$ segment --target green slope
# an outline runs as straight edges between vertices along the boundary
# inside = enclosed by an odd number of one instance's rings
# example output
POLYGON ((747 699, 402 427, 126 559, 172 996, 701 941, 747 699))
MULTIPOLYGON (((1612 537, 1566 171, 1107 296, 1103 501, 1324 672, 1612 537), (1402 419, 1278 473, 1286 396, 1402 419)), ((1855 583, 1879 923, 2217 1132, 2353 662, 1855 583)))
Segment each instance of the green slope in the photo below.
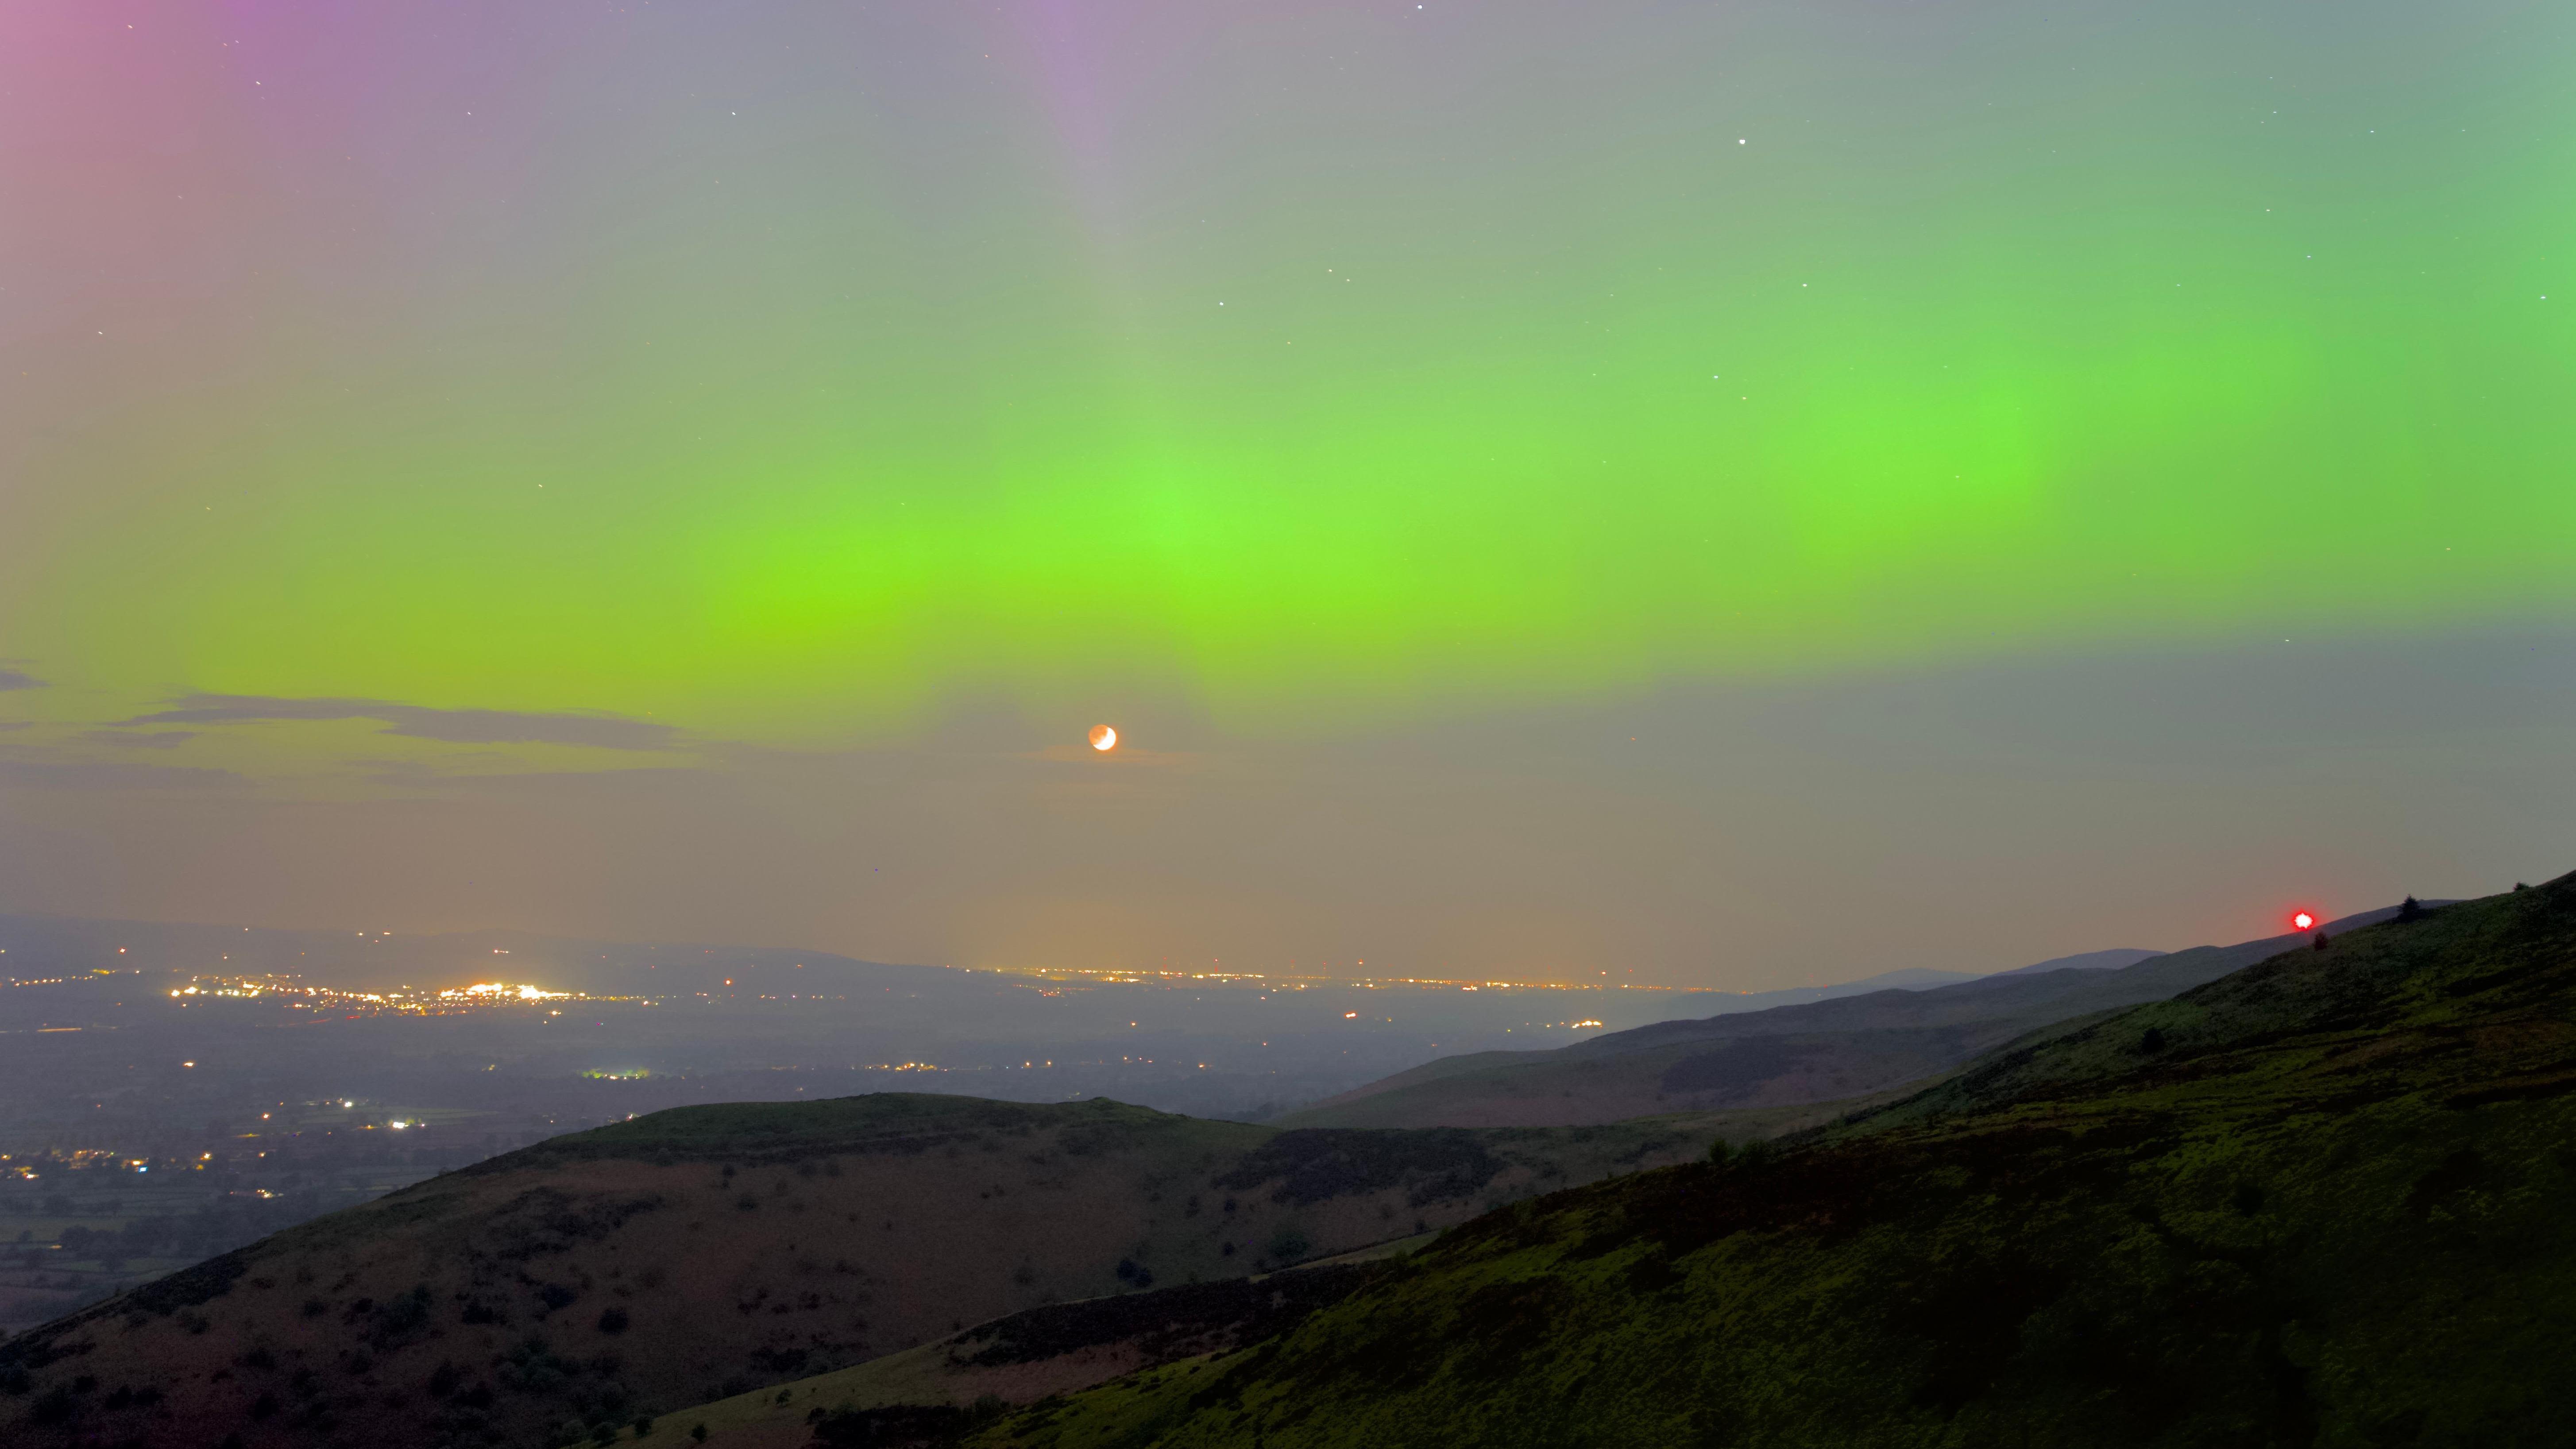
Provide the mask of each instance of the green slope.
POLYGON ((1819 1445, 2561 1445, 2576 1441, 2576 1047, 2576 877, 2349 934, 1986 1061, 1916 1098, 1821 1130, 1776 1154, 1663 1170, 1514 1205, 1452 1232, 1372 1286, 1255 1349, 1158 1369, 1035 1408, 981 1434, 988 1446, 1819 1445))

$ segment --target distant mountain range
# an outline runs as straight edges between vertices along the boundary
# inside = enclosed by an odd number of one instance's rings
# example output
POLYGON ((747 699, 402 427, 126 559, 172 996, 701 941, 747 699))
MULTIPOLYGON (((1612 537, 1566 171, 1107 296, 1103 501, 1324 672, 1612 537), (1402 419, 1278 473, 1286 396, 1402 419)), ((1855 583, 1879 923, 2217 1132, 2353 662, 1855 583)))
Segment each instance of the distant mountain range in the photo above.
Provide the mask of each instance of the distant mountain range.
POLYGON ((496 929, 434 934, 278 928, 0 914, 0 977, 29 978, 69 970, 101 969, 299 975, 345 990, 457 986, 480 980, 534 981, 554 990, 608 995, 646 993, 679 994, 720 989, 736 980, 783 990, 938 989, 961 975, 941 967, 867 962, 818 951, 685 943, 643 944, 589 940, 496 929))
MULTIPOLYGON (((2200 947, 2170 954, 2134 949, 2096 951, 1975 978, 1931 972, 1898 972, 1816 991, 1811 999, 1764 1010, 1653 1024, 1545 1051, 1473 1053, 1439 1059, 1280 1117, 1280 1125, 1317 1127, 1582 1126, 1666 1113, 1785 1108, 1879 1093, 1922 1082, 1982 1052, 2055 1023, 2171 996, 2302 942, 2306 936, 2281 936, 2224 947, 2200 947)), ((2398 910, 2392 906, 2345 917, 2324 927, 2332 934, 2383 920, 2398 910)))
POLYGON ((1995 974, 2010 976, 2039 974, 2062 970, 2114 970, 2126 968, 2167 953, 2133 948, 2114 948, 2055 958, 1995 974))
POLYGON ((1822 1001, 1891 989, 1922 990, 2004 975, 2032 974, 2071 969, 2119 969, 2165 953, 2151 950, 2128 948, 2097 951, 2062 957, 1994 973, 1944 971, 1926 968, 1906 968, 1823 986, 1780 989, 1718 998, 1723 1004, 1719 1014, 1733 1014, 1822 1001))

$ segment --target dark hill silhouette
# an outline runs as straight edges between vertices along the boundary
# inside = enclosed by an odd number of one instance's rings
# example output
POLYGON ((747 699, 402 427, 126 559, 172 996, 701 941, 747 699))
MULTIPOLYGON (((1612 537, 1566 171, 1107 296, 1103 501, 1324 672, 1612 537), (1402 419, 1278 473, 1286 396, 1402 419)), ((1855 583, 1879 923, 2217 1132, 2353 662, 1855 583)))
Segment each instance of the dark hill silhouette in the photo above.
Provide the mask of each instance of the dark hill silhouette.
MULTIPOLYGON (((1600 1036, 1552 1051, 1466 1054, 1429 1063, 1277 1119, 1283 1126, 1583 1126, 1679 1111, 1779 1109, 1869 1095, 1920 1083, 1987 1050, 2052 1025, 2173 995, 2307 941, 2307 936, 2286 935, 2224 947, 2202 947, 2171 953, 2104 951, 1920 990, 1888 989, 1763 1010, 1660 1023, 1600 1036), (2108 965, 2123 955, 2141 958, 2125 966, 2108 965)), ((2394 906, 2345 917, 2324 927, 2332 935, 2394 916, 2394 906)))
POLYGON ((2041 974, 2052 971, 2094 969, 2105 970, 2122 969, 2168 953, 2135 948, 2113 948, 2052 959, 1998 973, 2004 976, 2041 974))
POLYGON ((2576 1442, 2576 1384, 2563 1363, 2576 1296, 2576 1152, 2576 876, 2291 948, 2215 981, 2005 1050, 1925 1092, 1783 1144, 1569 1191, 1486 1214, 1265 1344, 1174 1364, 1038 1405, 966 1436, 981 1449, 1229 1449, 1349 1446, 1879 1445, 2552 1445, 2576 1442))
POLYGON ((275 1449, 313 1445, 554 1445, 561 1430, 708 1400, 878 1357, 1020 1310, 1146 1288, 1230 1278, 1466 1220, 1500 1201, 1691 1155, 1713 1128, 1675 1121, 1577 1133, 1297 1131, 1168 1115, 1104 1100, 1042 1107, 948 1096, 885 1094, 816 1102, 680 1108, 542 1143, 310 1222, 0 1343, 0 1441, 15 1449, 78 1444, 275 1449))

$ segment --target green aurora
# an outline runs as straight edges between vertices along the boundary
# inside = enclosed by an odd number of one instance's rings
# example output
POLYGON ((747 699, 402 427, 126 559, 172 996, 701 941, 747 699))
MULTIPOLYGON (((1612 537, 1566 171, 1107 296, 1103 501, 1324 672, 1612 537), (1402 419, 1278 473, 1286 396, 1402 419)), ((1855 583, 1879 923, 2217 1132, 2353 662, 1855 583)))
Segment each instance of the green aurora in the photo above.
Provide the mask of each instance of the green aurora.
POLYGON ((2261 936, 2287 909, 2478 893, 2565 868, 2576 716, 2575 10, 2539 3, 2038 4, 1061 0, 181 5, 31 0, 0 44, 0 908, 178 919, 793 943, 885 960, 1040 965, 1361 961, 1407 973, 1774 988, 1915 965, 1986 969, 2089 949, 2261 936))
MULTIPOLYGON (((96 255, 12 330, 22 401, 74 405, 79 422, 19 446, 0 654, 133 698, 180 690, 645 715, 730 737, 811 742, 913 729, 962 693, 1046 714, 1152 691, 1252 735, 1501 702, 1634 691, 1676 677, 2565 612, 2576 536, 2576 335, 2565 321, 2576 109, 2561 81, 2576 21, 2553 6, 1785 7, 1404 10, 1298 3, 1278 13, 1154 4, 913 17, 802 6, 765 25, 642 14, 608 26, 549 14, 542 59, 497 63, 456 39, 410 47, 419 17, 255 34, 234 50, 172 10, 147 57, 165 93, 63 157, 16 159, 23 194, 201 184, 196 221, 96 255), (168 293, 92 329, 119 286, 168 293), (189 291, 211 273, 258 298, 221 306, 189 291), (441 90, 477 101, 435 121, 414 112, 441 90), (195 138, 181 160, 150 144, 164 127, 195 138)), ((106 203, 42 218, 31 252, 72 256, 109 224, 106 203)), ((64 45, 113 46, 62 6, 64 45)))

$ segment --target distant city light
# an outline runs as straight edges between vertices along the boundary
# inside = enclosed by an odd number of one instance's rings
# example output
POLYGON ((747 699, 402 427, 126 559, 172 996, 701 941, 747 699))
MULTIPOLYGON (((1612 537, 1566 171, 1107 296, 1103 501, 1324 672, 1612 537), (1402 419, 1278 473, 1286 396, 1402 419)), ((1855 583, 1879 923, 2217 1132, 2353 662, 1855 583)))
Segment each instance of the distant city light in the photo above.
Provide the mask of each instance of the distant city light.
POLYGON ((561 999, 571 994, 566 992, 549 992, 533 985, 495 982, 483 982, 462 988, 445 990, 438 993, 443 1000, 513 998, 524 1001, 561 999))

